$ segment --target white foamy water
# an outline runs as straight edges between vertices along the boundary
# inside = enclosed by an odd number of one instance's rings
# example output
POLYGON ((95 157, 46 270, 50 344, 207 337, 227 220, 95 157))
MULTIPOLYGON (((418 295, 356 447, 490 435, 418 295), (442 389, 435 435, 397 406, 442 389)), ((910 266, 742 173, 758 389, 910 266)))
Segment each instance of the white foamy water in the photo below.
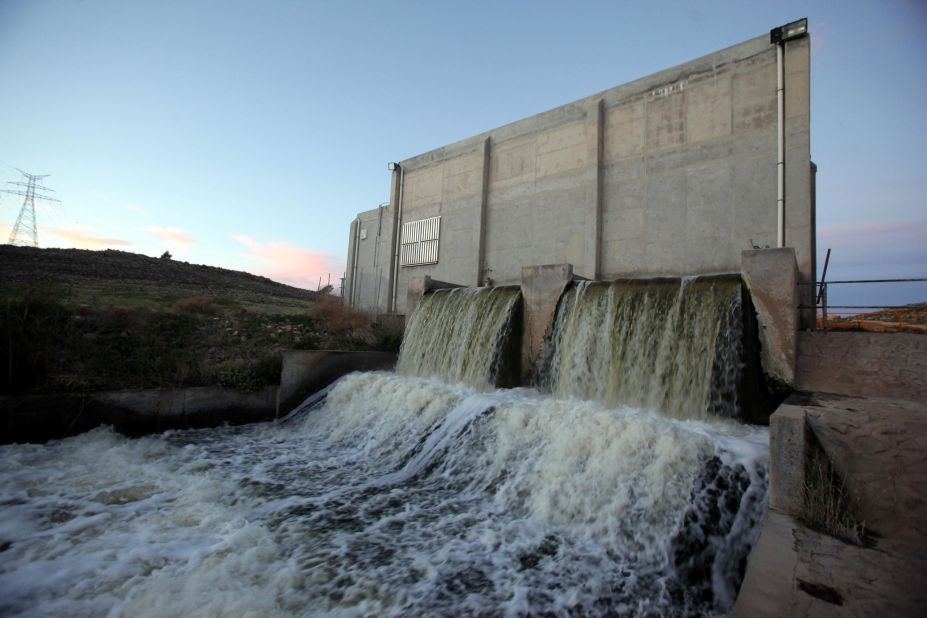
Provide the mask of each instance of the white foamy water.
POLYGON ((740 569, 764 508, 767 431, 726 421, 680 421, 632 408, 610 408, 598 403, 556 400, 525 389, 482 392, 429 379, 372 373, 347 376, 332 389, 323 405, 281 423, 178 432, 130 441, 105 428, 46 445, 0 446, 0 614, 56 616, 492 615, 571 614, 684 615, 729 612, 740 569))

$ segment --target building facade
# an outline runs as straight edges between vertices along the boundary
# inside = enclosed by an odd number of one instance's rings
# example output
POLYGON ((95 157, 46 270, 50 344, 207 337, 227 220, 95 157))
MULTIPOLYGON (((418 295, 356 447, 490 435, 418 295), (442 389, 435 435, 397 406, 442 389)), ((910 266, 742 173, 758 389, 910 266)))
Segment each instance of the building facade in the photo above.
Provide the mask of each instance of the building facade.
MULTIPOLYGON (((389 203, 358 215, 351 224, 345 296, 358 309, 403 314, 408 283, 423 276, 458 285, 472 286, 517 283, 524 266, 567 263, 581 278, 602 279, 739 272, 742 250, 784 245, 795 249, 801 283, 815 281, 814 166, 810 158, 810 39, 803 30, 795 37, 778 43, 768 34, 557 108, 390 165, 393 177, 389 203)), ((807 285, 809 297, 802 304, 813 303, 813 286, 807 285)))

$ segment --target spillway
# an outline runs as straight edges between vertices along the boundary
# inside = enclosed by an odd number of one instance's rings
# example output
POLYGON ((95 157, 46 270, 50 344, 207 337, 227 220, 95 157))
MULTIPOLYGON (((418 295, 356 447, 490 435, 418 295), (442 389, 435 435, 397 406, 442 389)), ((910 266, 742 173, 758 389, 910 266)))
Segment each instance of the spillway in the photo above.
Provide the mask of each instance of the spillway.
POLYGON ((498 378, 504 350, 512 329, 512 321, 521 296, 518 288, 503 287, 485 288, 460 288, 441 290, 425 295, 410 320, 403 342, 397 369, 397 373, 416 376, 435 376, 450 382, 461 382, 477 387, 495 385, 498 378))
POLYGON ((742 365, 741 286, 738 276, 653 280, 625 280, 608 283, 582 282, 566 293, 561 301, 541 371, 540 382, 556 396, 598 400, 611 405, 620 404, 644 407, 679 418, 705 418, 736 415, 738 403, 739 374, 742 365))
MULTIPOLYGON (((610 402, 590 376, 581 390, 550 394, 528 388, 490 389, 519 303, 517 292, 480 289, 428 295, 411 323, 398 372, 351 374, 283 422, 174 432, 130 440, 106 428, 45 445, 11 445, 0 448, 0 613, 5 615, 130 616, 197 615, 589 615, 686 616, 729 613, 765 506, 768 432, 707 413, 681 419, 652 407, 671 398, 652 396, 646 405, 610 402)), ((557 354, 578 359, 579 333, 568 332, 570 307, 562 310, 557 354)), ((608 301, 608 291, 588 285, 567 302, 608 301)), ((565 358, 552 359, 560 377, 582 376, 565 358)), ((658 294, 650 302, 670 318, 672 301, 658 294)), ((714 360, 696 374, 716 383, 714 360)), ((700 405, 711 399, 714 386, 689 400, 700 405)), ((721 317, 727 291, 715 289, 721 317)), ((611 322, 633 332, 631 317, 611 322)), ((713 359, 718 355, 721 324, 716 327, 713 359)))

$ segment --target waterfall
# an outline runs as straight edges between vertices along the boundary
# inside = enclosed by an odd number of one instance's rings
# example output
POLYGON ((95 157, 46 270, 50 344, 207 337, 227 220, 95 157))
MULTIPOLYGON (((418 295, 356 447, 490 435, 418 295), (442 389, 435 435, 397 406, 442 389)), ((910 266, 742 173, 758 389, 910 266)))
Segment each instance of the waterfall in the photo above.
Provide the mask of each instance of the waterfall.
POLYGON ((597 400, 611 405, 620 404, 653 409, 677 418, 705 418, 709 416, 732 416, 736 413, 741 359, 741 285, 738 277, 707 277, 678 279, 624 280, 609 283, 581 282, 562 297, 538 380, 556 396, 597 400))
POLYGON ((504 362, 503 353, 511 331, 512 321, 521 296, 518 288, 498 287, 494 288, 460 288, 436 291, 425 295, 410 320, 404 337, 396 372, 409 376, 436 376, 448 382, 459 382, 478 387, 488 387, 496 384, 504 362))
POLYGON ((561 298, 543 375, 556 397, 528 388, 494 389, 517 343, 520 292, 512 287, 445 290, 426 295, 409 322, 397 372, 352 373, 311 398, 281 422, 172 432, 129 441, 106 427, 45 445, 0 446, 0 615, 160 616, 205 613, 212 615, 578 615, 671 616, 724 615, 730 612, 766 507, 768 430, 719 418, 736 409, 740 342, 740 284, 730 277, 693 279, 580 284, 561 298))

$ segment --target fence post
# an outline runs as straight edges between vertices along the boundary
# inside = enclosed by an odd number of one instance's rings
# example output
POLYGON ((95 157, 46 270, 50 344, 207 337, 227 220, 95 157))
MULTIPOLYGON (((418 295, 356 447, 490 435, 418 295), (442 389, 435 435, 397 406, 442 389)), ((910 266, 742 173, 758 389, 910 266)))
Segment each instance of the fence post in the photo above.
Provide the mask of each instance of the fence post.
POLYGON ((829 330, 828 326, 827 303, 827 284, 822 282, 821 296, 822 310, 822 315, 823 325, 825 332, 829 330))

